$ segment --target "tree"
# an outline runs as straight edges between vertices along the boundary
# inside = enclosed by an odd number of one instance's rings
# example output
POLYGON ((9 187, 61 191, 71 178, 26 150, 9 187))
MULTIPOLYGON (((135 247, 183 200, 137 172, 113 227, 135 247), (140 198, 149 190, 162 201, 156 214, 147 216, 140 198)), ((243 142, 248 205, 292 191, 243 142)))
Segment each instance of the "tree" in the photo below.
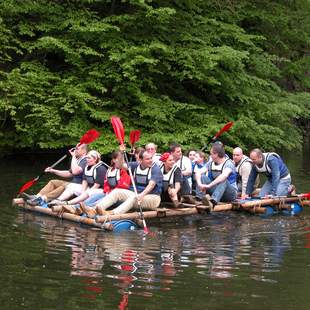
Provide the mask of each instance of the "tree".
POLYGON ((302 118, 301 124, 309 119, 308 98, 308 79, 304 76, 309 45, 308 29, 309 22, 297 25, 297 19, 301 16, 305 19, 310 10, 306 1, 266 2, 258 4, 254 1, 204 1, 200 0, 156 1, 145 0, 113 1, 86 0, 81 1, 27 1, 9 0, 0 4, 0 30, 1 34, 0 61, 0 83, 1 147, 57 148, 75 143, 84 131, 94 126, 102 130, 102 137, 96 145, 104 154, 117 146, 109 121, 110 116, 116 114, 122 118, 127 129, 142 128, 141 144, 152 140, 164 148, 170 141, 177 141, 187 147, 192 146, 199 147, 227 121, 233 120, 237 123, 225 138, 226 144, 233 146, 237 144, 244 147, 257 146, 267 149, 278 147, 293 148, 300 145, 301 131, 294 121, 302 118), (282 22, 278 38, 274 37, 270 23, 282 22), (290 51, 292 46, 296 46, 297 52, 290 51))

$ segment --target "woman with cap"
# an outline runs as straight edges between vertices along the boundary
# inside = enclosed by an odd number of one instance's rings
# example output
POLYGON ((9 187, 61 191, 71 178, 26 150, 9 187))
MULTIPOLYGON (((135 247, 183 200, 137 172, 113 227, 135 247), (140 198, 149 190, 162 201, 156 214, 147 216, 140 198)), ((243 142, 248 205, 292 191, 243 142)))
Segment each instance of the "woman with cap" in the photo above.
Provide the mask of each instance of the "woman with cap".
POLYGON ((160 160, 162 164, 160 168, 163 175, 163 184, 161 198, 163 202, 172 202, 175 208, 180 206, 179 198, 180 198, 182 179, 182 173, 179 167, 175 165, 175 161, 173 155, 167 152, 161 155, 160 160))

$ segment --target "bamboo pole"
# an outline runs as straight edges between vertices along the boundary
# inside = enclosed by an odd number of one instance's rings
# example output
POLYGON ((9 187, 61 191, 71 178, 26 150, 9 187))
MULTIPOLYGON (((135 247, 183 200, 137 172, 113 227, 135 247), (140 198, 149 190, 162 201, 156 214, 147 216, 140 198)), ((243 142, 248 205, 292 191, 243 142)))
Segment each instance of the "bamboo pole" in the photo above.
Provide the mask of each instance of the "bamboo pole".
MULTIPOLYGON (((143 211, 144 218, 157 218, 168 217, 183 216, 192 215, 200 213, 201 208, 199 211, 196 207, 193 207, 189 208, 179 208, 175 209, 159 208, 158 210, 154 211, 143 211)), ((96 222, 101 223, 107 221, 118 220, 122 220, 126 219, 131 220, 140 219, 141 217, 139 212, 131 212, 133 213, 128 213, 115 215, 101 216, 96 217, 96 222)))
POLYGON ((297 196, 293 196, 295 197, 279 197, 263 199, 259 199, 245 202, 246 203, 233 203, 234 205, 238 205, 243 208, 247 208, 257 206, 276 205, 281 203, 288 202, 294 202, 302 200, 302 198, 297 196))
POLYGON ((60 215, 59 213, 54 212, 49 208, 45 208, 37 206, 31 206, 21 202, 21 201, 16 200, 14 204, 26 210, 32 211, 48 215, 53 217, 60 218, 61 218, 78 223, 80 223, 99 228, 104 228, 109 230, 113 229, 110 224, 111 223, 106 223, 106 225, 102 226, 102 224, 97 223, 94 219, 83 217, 73 214, 65 212, 60 215))

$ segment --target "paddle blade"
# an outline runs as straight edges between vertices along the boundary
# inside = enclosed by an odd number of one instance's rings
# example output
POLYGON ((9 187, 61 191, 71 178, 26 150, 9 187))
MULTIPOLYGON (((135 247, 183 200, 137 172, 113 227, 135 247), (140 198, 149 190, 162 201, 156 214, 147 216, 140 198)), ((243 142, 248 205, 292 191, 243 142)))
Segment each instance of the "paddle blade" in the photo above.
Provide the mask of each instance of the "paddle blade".
POLYGON ((113 116, 111 118, 111 123, 115 134, 120 144, 124 144, 124 128, 122 123, 119 117, 113 116))
POLYGON ((100 137, 100 132, 94 129, 90 129, 84 134, 80 140, 79 144, 89 144, 91 143, 100 137))
POLYGON ((144 228, 144 232, 145 234, 149 234, 149 230, 148 227, 145 226, 144 228))
POLYGON ((144 230, 143 228, 145 234, 148 234, 149 232, 149 230, 146 224, 144 217, 143 216, 142 223, 143 221, 143 226, 144 230))
POLYGON ((308 193, 300 195, 303 197, 301 198, 304 198, 309 199, 310 201, 310 192, 308 193))
POLYGON ((230 122, 228 123, 222 127, 220 131, 216 133, 216 135, 214 136, 212 140, 215 140, 216 139, 225 132, 226 132, 232 127, 234 123, 232 122, 230 122))
POLYGON ((25 183, 20 189, 18 193, 19 194, 23 193, 25 191, 34 185, 37 181, 37 179, 32 179, 34 180, 31 180, 25 183))
POLYGON ((132 130, 130 133, 129 139, 130 137, 130 143, 132 146, 137 142, 138 142, 140 138, 141 132, 140 130, 132 130))

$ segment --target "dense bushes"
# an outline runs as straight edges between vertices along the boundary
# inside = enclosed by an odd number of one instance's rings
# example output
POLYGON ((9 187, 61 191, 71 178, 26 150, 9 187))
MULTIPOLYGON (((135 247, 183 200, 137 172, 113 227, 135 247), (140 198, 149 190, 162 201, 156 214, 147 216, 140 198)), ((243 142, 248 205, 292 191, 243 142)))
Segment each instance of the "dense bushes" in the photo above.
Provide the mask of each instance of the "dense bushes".
POLYGON ((178 141, 186 146, 201 146, 206 139, 228 121, 233 120, 237 123, 225 137, 227 145, 255 146, 271 149, 278 147, 293 148, 300 145, 303 132, 295 125, 307 123, 309 119, 309 88, 310 6, 308 1, 205 1, 201 0, 149 1, 145 0, 113 1, 86 0, 56 1, 7 0, 0 3, 0 148, 38 147, 43 148, 58 148, 76 143, 81 134, 92 126, 102 130, 102 136, 96 145, 103 152, 108 152, 117 145, 109 122, 110 115, 117 114, 122 118, 127 130, 142 128, 142 143, 150 140, 164 146, 171 141, 178 141))

